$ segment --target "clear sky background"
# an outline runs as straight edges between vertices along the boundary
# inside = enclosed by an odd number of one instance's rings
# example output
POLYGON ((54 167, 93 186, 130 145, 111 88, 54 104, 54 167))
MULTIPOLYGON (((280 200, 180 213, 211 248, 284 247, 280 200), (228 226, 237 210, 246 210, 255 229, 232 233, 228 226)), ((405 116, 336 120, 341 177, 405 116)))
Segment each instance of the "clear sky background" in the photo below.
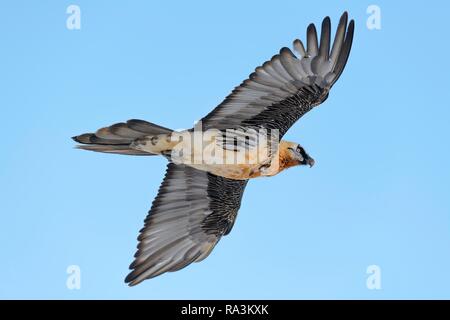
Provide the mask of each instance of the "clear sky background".
POLYGON ((154 299, 240 299, 358 298, 367 299, 416 298, 450 298, 450 131, 448 38, 450 5, 443 1, 301 1, 164 1, 0 1, 0 82, 1 146, 0 169, 0 298, 52 298, 69 299, 96 298, 154 299), (205 261, 129 288, 123 281, 136 248, 136 238, 165 171, 165 159, 98 154, 73 149, 71 136, 136 117, 174 128, 187 128, 213 108, 256 67, 298 37, 304 39, 307 25, 330 15, 334 27, 345 9, 357 24, 352 52, 345 71, 325 103, 307 115, 291 129, 285 138, 300 142, 316 161, 315 168, 295 168, 269 179, 250 181, 234 228, 205 261), (66 29, 66 8, 72 3, 81 7, 81 30, 66 29), (381 31, 366 28, 367 7, 373 3, 381 8, 381 31), (381 290, 368 290, 366 267, 377 264, 381 270, 381 290), (81 290, 69 290, 66 286, 68 265, 81 267, 81 290))

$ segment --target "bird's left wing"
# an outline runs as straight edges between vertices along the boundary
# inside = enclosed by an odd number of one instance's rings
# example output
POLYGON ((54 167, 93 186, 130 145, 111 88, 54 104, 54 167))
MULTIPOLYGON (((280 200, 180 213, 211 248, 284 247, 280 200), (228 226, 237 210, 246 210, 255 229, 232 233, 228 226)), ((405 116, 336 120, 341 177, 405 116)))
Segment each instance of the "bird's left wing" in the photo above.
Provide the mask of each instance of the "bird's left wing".
POLYGON ((157 196, 153 202, 152 207, 145 221, 145 225, 138 238, 139 242, 134 262, 129 267, 133 270, 124 280, 131 285, 135 285, 146 279, 157 276, 165 272, 178 270, 194 262, 203 260, 207 257, 223 235, 227 235, 232 229, 241 201, 247 180, 233 180, 221 177, 183 165, 169 163, 164 180, 161 185, 157 196))
POLYGON ((353 19, 347 26, 348 15, 345 11, 340 20, 332 47, 330 52, 330 38, 331 28, 329 16, 323 20, 320 41, 318 42, 316 29, 314 24, 310 24, 307 30, 307 46, 306 51, 300 39, 295 40, 293 46, 298 55, 296 56, 289 48, 284 48, 276 55, 259 67, 220 104, 202 120, 204 130, 211 129, 217 129, 221 130, 239 127, 258 127, 268 129, 279 129, 280 139, 286 132, 300 117, 325 100, 331 88, 340 76, 346 64, 351 48, 354 30, 354 23, 353 19))

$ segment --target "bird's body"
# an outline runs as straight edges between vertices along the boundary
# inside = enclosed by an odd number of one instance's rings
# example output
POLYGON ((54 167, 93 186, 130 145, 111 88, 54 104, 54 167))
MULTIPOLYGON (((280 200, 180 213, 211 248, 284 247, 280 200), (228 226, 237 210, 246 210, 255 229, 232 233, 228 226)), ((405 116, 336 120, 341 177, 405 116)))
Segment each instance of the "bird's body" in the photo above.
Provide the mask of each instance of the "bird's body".
POLYGON ((198 262, 207 257, 222 236, 227 235, 233 227, 247 182, 254 178, 275 175, 290 167, 301 165, 313 165, 314 161, 299 144, 281 139, 287 131, 302 116, 326 100, 331 88, 340 76, 346 64, 351 48, 355 22, 347 23, 347 13, 344 13, 339 22, 332 48, 330 48, 330 18, 323 19, 320 44, 313 23, 308 27, 306 49, 300 40, 295 40, 293 45, 297 55, 287 48, 281 49, 280 53, 259 67, 218 106, 200 121, 192 130, 176 131, 141 120, 131 120, 74 137, 81 149, 115 154, 148 156, 159 155, 166 157, 169 162, 164 180, 138 238, 139 243, 134 262, 129 266, 132 270, 125 281, 133 285, 166 272, 179 270, 193 262, 198 262))
MULTIPOLYGON (((190 164, 190 166, 196 169, 208 172, 225 178, 239 180, 246 180, 261 177, 267 177, 276 175, 286 169, 300 164, 300 161, 291 156, 286 147, 289 143, 283 140, 280 144, 280 151, 271 157, 264 158, 263 160, 254 163, 250 163, 252 159, 246 157, 245 163, 229 164, 190 164)), ((234 155, 234 159, 238 157, 237 153, 233 151, 234 155)))
MULTIPOLYGON (((241 147, 236 144, 226 145, 227 140, 237 141, 235 130, 224 134, 227 138, 224 143, 224 135, 222 131, 214 130, 207 132, 197 132, 190 130, 175 132, 147 136, 134 141, 131 148, 148 153, 166 156, 173 163, 182 164, 223 177, 231 179, 244 180, 265 176, 272 176, 292 166, 299 165, 301 160, 288 150, 297 148, 297 143, 281 140, 271 140, 264 135, 257 135, 254 143, 243 142, 241 147)), ((240 130, 239 136, 248 138, 251 134, 240 130)), ((312 165, 314 160, 308 156, 308 164, 312 165)))

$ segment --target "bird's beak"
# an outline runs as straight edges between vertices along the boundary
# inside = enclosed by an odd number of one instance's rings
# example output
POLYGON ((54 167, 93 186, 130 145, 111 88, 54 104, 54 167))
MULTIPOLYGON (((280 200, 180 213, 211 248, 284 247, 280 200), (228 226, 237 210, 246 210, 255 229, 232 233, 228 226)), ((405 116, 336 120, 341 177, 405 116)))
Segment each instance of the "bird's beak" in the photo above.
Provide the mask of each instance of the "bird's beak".
POLYGON ((315 160, 313 158, 309 157, 306 159, 306 163, 310 166, 310 168, 314 166, 315 162, 315 160))

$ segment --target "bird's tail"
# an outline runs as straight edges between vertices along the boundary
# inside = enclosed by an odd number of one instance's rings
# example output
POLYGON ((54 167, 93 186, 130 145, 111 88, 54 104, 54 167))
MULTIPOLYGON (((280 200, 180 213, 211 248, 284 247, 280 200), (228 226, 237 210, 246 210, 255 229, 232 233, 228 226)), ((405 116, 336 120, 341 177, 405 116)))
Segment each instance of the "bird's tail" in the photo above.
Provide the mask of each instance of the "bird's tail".
POLYGON ((129 155, 154 155, 159 153, 154 153, 148 152, 134 148, 136 141, 139 141, 143 139, 150 139, 155 136, 166 135, 170 135, 172 130, 146 121, 133 119, 123 123, 118 123, 111 126, 102 128, 93 133, 87 133, 72 137, 72 139, 81 144, 76 148, 87 150, 106 153, 129 155))

